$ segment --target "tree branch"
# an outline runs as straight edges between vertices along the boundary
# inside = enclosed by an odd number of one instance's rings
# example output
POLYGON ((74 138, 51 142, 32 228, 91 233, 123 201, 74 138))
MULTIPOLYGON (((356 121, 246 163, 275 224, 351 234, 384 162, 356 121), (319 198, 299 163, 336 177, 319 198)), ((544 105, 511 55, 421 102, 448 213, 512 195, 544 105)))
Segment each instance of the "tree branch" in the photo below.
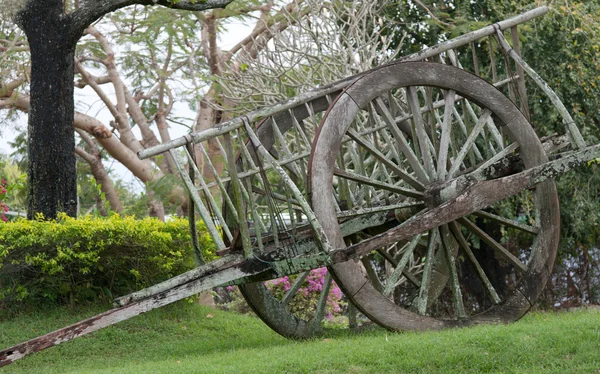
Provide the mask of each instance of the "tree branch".
POLYGON ((80 7, 70 15, 73 22, 73 26, 72 31, 76 33, 78 38, 85 29, 87 27, 106 14, 127 6, 136 4, 143 5, 161 5, 169 8, 192 11, 202 11, 217 8, 224 8, 234 0, 206 0, 202 1, 190 0, 180 0, 176 1, 170 0, 85 0, 80 2, 80 7))

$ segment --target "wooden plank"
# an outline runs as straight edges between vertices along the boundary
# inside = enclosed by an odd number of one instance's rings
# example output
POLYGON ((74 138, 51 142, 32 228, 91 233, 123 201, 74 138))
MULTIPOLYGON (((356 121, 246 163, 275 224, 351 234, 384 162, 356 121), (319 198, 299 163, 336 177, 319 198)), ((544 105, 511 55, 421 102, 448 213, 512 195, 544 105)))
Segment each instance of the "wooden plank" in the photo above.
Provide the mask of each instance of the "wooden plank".
POLYGON ((258 274, 268 269, 268 265, 255 262, 250 268, 246 262, 229 263, 207 275, 203 277, 167 290, 148 298, 140 300, 119 308, 112 309, 106 312, 25 342, 0 351, 0 367, 5 366, 28 355, 68 341, 122 321, 159 307, 163 306, 212 288, 219 285, 245 276, 258 274))
POLYGON ((190 178, 193 180, 194 179, 193 175, 196 174, 198 175, 198 179, 200 183, 202 191, 204 192, 205 198, 209 201, 212 211, 215 215, 223 231, 227 237, 229 241, 232 241, 233 237, 222 214, 222 207, 218 205, 213 197, 211 192, 207 186, 203 176, 197 167, 193 157, 192 158, 192 153, 189 152, 188 147, 184 147, 185 153, 189 163, 190 167, 190 178))
POLYGON ((231 179, 231 184, 233 192, 233 200, 237 215, 239 217, 238 222, 243 250, 246 258, 251 257, 253 252, 248 223, 246 220, 246 213, 241 190, 241 182, 238 176, 236 161, 233 152, 233 147, 230 134, 229 132, 222 135, 225 145, 223 154, 226 155, 228 165, 228 169, 231 179))
MULTIPOLYGON (((334 251, 332 255, 334 262, 346 261, 353 258, 357 258, 389 243, 396 242, 407 239, 418 233, 423 232, 458 219, 518 193, 550 178, 555 178, 568 171, 589 161, 600 157, 600 145, 594 145, 565 157, 524 171, 519 173, 492 180, 479 181, 465 187, 464 192, 457 192, 457 196, 438 206, 418 214, 394 228, 346 248, 334 251)), ((456 184, 456 179, 446 182, 450 184, 456 184)))
POLYGON ((221 237, 221 235, 217 229, 209 212, 198 194, 194 184, 184 169, 177 160, 172 149, 169 152, 175 161, 176 166, 180 175, 182 178, 189 193, 201 216, 205 223, 206 228, 208 229, 212 240, 217 246, 218 250, 226 249, 226 247, 221 237))
MULTIPOLYGON (((195 205, 192 203, 188 205, 188 223, 190 231, 192 246, 195 261, 197 266, 205 265, 206 262, 203 255, 199 244, 195 210, 195 205)), ((189 176, 193 184, 195 179, 195 174, 196 164, 195 157, 190 156, 191 160, 191 165, 189 168, 189 176)), ((189 143, 186 147, 186 153, 190 154, 194 154, 193 145, 189 143)), ((193 201, 192 195, 188 191, 188 201, 193 201)), ((203 177, 199 174, 201 179, 203 177)))
POLYGON ((393 211, 397 209, 403 209, 422 206, 425 204, 420 201, 415 201, 413 202, 402 202, 395 204, 378 206, 367 208, 363 208, 351 210, 342 211, 337 214, 338 218, 356 217, 362 215, 370 215, 374 213, 385 212, 389 212, 393 211))

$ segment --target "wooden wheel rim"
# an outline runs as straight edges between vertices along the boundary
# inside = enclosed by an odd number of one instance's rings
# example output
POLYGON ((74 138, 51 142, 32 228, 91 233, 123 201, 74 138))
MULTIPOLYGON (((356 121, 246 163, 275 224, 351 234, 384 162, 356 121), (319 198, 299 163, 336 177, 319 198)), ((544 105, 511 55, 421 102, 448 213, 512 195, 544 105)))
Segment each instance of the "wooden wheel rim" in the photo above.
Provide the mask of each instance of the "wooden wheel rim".
MULTIPOLYGON (((321 321, 316 321, 314 317, 310 320, 305 320, 294 314, 265 286, 264 282, 247 283, 239 285, 240 292, 248 304, 258 317, 273 330, 284 337, 294 339, 304 339, 313 337, 322 333, 321 321)), ((276 142, 272 122, 273 117, 268 117, 260 122, 257 126, 256 133, 264 147, 270 151, 276 142)), ((285 112, 274 116, 280 132, 284 134, 294 128, 290 112, 285 112)), ((322 113, 328 108, 329 102, 325 96, 313 103, 312 110, 314 114, 322 113)), ((297 121, 302 121, 312 115, 304 107, 293 114, 297 121)), ((227 207, 223 204, 223 211, 227 217, 227 207)), ((240 159, 240 154, 235 158, 240 159)))
MULTIPOLYGON (((526 169, 547 162, 547 157, 538 138, 526 119, 508 98, 484 80, 463 70, 444 65, 424 62, 410 62, 388 65, 358 79, 343 92, 329 109, 315 137, 309 164, 313 209, 333 245, 339 248, 346 247, 336 217, 333 199, 333 169, 341 148, 342 140, 357 113, 374 99, 395 88, 413 86, 431 86, 454 91, 473 102, 492 111, 504 124, 504 130, 510 139, 520 145, 521 157, 526 169)), ((524 274, 517 288, 501 303, 460 323, 469 323, 511 321, 520 318, 537 299, 551 273, 558 244, 559 230, 559 213, 556 189, 553 181, 547 181, 537 186, 535 194, 539 207, 540 225, 528 271, 524 274)), ((394 330, 433 329, 456 325, 457 321, 440 320, 411 312, 398 306, 379 293, 362 274, 361 265, 353 261, 332 266, 332 272, 338 284, 354 304, 367 316, 380 325, 394 330)))

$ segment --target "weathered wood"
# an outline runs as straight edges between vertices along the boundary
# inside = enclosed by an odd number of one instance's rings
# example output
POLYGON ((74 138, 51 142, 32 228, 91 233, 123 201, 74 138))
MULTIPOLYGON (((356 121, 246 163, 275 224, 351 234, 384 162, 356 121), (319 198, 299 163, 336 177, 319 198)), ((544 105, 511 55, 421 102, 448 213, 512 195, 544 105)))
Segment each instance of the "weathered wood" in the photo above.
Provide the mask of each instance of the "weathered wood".
POLYGON ((458 171, 464 159, 476 140, 487 121, 491 115, 491 111, 486 109, 479 119, 469 135, 463 146, 456 157, 450 170, 448 173, 448 177, 454 177, 458 171))
POLYGON ((175 155, 172 149, 169 152, 175 162, 177 168, 194 203, 198 209, 200 215, 204 221, 212 240, 213 240, 219 250, 226 248, 220 233, 217 229, 209 212, 199 195, 193 182, 190 178, 188 174, 176 159, 175 155))
MULTIPOLYGON (((505 199, 546 180, 555 178, 589 161, 600 157, 600 145, 595 145, 565 157, 521 172, 516 174, 493 180, 477 181, 455 197, 439 206, 422 212, 394 228, 344 249, 337 249, 332 256, 335 262, 357 258, 387 244, 406 239, 421 232, 437 227, 478 211, 498 201, 505 199)), ((447 184, 454 184, 454 179, 447 184)), ((467 180, 467 176, 462 176, 467 180)))
MULTIPOLYGON (((399 61, 421 61, 439 54, 448 50, 458 48, 477 40, 494 34, 496 25, 502 30, 506 29, 544 15, 548 12, 548 7, 542 6, 512 18, 499 22, 495 25, 489 26, 466 34, 423 50, 423 51, 403 57, 399 61)), ((355 80, 356 76, 352 76, 297 96, 276 105, 247 113, 245 117, 251 122, 255 122, 273 115, 273 114, 294 109, 319 98, 339 92, 355 80)), ((172 148, 176 148, 192 142, 198 143, 244 126, 241 117, 237 117, 220 125, 202 132, 184 136, 139 152, 137 157, 144 159, 160 154, 172 148)), ((375 68, 357 75, 361 76, 369 73, 379 68, 375 68)))
MULTIPOLYGON (((242 247, 246 258, 252 256, 253 252, 253 247, 251 242, 248 223, 246 220, 246 212, 242 196, 242 185, 238 174, 236 162, 233 154, 233 150, 230 133, 226 133, 222 136, 225 143, 225 154, 228 166, 228 169, 231 180, 231 185, 233 192, 233 201, 238 220, 238 227, 240 234, 242 247)), ((255 221, 255 225, 259 226, 259 221, 255 221)), ((250 195, 247 199, 251 199, 250 195)), ((232 243, 235 245, 238 243, 232 243)))
POLYGON ((294 282, 294 283, 286 293, 281 301, 282 305, 287 305, 293 298, 302 285, 302 284, 310 272, 308 271, 304 271, 306 272, 301 273, 298 277, 294 282))
POLYGON ((455 256, 452 249, 453 246, 449 239, 449 234, 447 225, 440 226, 442 246, 450 272, 451 288, 454 300, 456 317, 458 319, 463 319, 467 317, 464 306, 462 293, 459 282, 458 274, 456 266, 455 256))
POLYGON ((296 200, 301 204, 308 221, 313 229, 315 234, 315 238, 324 252, 331 252, 331 247, 326 237, 320 224, 314 215, 308 203, 305 199, 302 193, 293 182, 274 157, 264 147, 252 129, 247 119, 244 119, 244 123, 246 131, 251 141, 258 152, 272 167, 276 171, 287 186, 292 192, 296 200))
MULTIPOLYGON (((185 154, 188 161, 189 177, 193 186, 195 183, 194 175, 198 175, 198 180, 200 183, 201 189, 204 194, 205 198, 210 203, 211 210, 216 217, 220 227, 229 241, 233 241, 233 236, 223 216, 220 208, 214 198, 197 166, 192 154, 195 152, 190 152, 187 148, 193 148, 189 143, 184 149, 185 154)), ((190 193, 191 200, 193 201, 193 197, 190 193)), ((172 162, 178 163, 177 159, 172 162)))
POLYGON ((457 221, 473 234, 480 238, 484 242, 491 248, 499 255, 525 273, 528 269, 527 265, 523 263, 515 256, 503 246, 495 240, 484 231, 468 219, 461 217, 457 221))
POLYGON ((384 122, 386 123, 396 142, 398 147, 405 156, 419 180, 424 183, 430 181, 427 172, 410 146, 405 136, 396 125, 396 121, 389 111, 387 107, 379 97, 376 102, 380 111, 381 111, 384 122))
MULTIPOLYGON (((462 324, 477 323, 485 320, 506 321, 517 318, 528 309, 539 294, 539 283, 547 280, 548 269, 554 256, 552 250, 546 252, 544 247, 555 247, 557 243, 558 207, 547 199, 538 199, 539 195, 546 194, 554 200, 556 193, 551 182, 542 182, 535 190, 538 218, 541 224, 535 236, 530 262, 538 265, 529 265, 518 292, 508 295, 503 304, 497 304, 480 315, 467 317, 465 321, 443 321, 423 316, 419 318, 407 308, 394 304, 370 283, 363 267, 350 259, 357 259, 374 251, 404 242, 416 234, 430 230, 463 217, 506 197, 535 185, 535 173, 541 173, 535 168, 547 162, 545 150, 528 122, 511 101, 488 84, 461 70, 446 66, 423 63, 408 63, 385 67, 359 79, 341 95, 326 116, 315 141, 311 161, 311 188, 313 192, 313 206, 328 235, 338 249, 332 254, 334 263, 332 267, 339 285, 352 301, 370 318, 386 327, 394 329, 423 329, 462 324), (434 86, 444 90, 455 90, 460 96, 477 104, 480 108, 489 110, 476 127, 487 126, 487 115, 493 113, 495 121, 502 129, 503 134, 516 145, 499 156, 497 161, 519 159, 522 164, 516 169, 525 171, 507 176, 504 169, 498 180, 487 180, 489 172, 478 181, 470 170, 478 168, 472 161, 468 168, 461 168, 461 175, 444 183, 438 182, 426 186, 425 194, 428 210, 418 212, 395 228, 347 247, 341 238, 334 209, 327 210, 336 205, 330 200, 333 193, 329 181, 338 171, 334 163, 338 157, 336 152, 340 147, 355 116, 367 113, 371 99, 389 96, 388 91, 411 87, 434 86), (539 281, 534 274, 540 275, 539 281), (516 186, 511 185, 517 180, 516 186)), ((449 264, 457 255, 452 253, 442 263, 448 264, 447 279, 451 280, 451 286, 458 292, 460 285, 449 264)), ((463 316, 459 301, 456 297, 455 306, 459 316, 463 316)), ((427 304, 417 300, 422 313, 427 304)), ((429 277, 423 274, 422 284, 429 277)))
POLYGON ((425 266, 417 300, 414 303, 419 314, 425 315, 428 303, 429 291, 431 282, 433 267, 433 262, 435 257, 436 249, 438 248, 440 239, 439 230, 435 228, 430 231, 428 246, 425 259, 425 266))
POLYGON ((423 193, 418 191, 396 186, 370 179, 361 175, 335 168, 334 175, 343 178, 364 184, 364 185, 368 185, 381 188, 382 189, 402 195, 415 198, 423 198, 423 193))
POLYGON ((169 291, 169 290, 182 285, 199 279, 206 275, 210 274, 228 266, 230 264, 240 263, 243 259, 243 255, 236 253, 215 260, 209 263, 186 272, 165 281, 144 289, 115 299, 114 302, 115 306, 123 307, 138 301, 169 291))
POLYGON ((478 275, 480 279, 484 285, 487 291, 495 304, 499 304, 501 300, 497 293, 495 289, 489 280, 483 269, 477 260, 472 251, 467 241, 464 237, 460 229, 460 228, 456 222, 451 222, 449 225, 451 231, 463 250, 467 255, 469 259, 475 267, 478 275))
POLYGON ((519 55, 516 51, 512 49, 506 40, 500 28, 496 25, 497 29, 495 34, 500 45, 507 54, 514 60, 517 65, 525 71, 548 97, 554 106, 559 112, 562 117, 574 145, 580 149, 585 147, 586 143, 577 127, 575 122, 558 96, 552 89, 519 55))
POLYGON ((200 278, 191 281, 166 290, 147 298, 132 302, 122 307, 116 308, 66 327, 28 341, 0 351, 0 367, 7 365, 32 353, 37 352, 87 334, 130 318, 159 307, 166 305, 241 277, 258 274, 268 269, 268 265, 256 261, 246 262, 238 261, 230 261, 223 265, 212 269, 200 278))
MULTIPOLYGON (((195 204, 188 204, 188 222, 189 226, 193 252, 195 261, 197 266, 205 265, 206 262, 203 255, 199 244, 195 210, 195 204)), ((191 167, 189 169, 189 176, 192 181, 196 180, 195 179, 195 169, 191 167)), ((190 143, 186 147, 186 153, 190 154, 191 149, 193 154, 193 147, 190 143)), ((192 201, 193 199, 192 195, 188 191, 188 201, 192 201)), ((192 160, 192 162, 195 167, 195 160, 192 160)))
MULTIPOLYGON (((518 64, 516 66, 516 74, 520 77, 517 81, 517 85, 519 93, 520 103, 520 108, 528 120, 531 120, 531 116, 529 106, 526 89, 525 79, 523 67, 518 64)), ((520 56, 521 52, 520 43, 518 35, 518 24, 510 28, 512 42, 513 44, 513 49, 516 55, 520 56)))
POLYGON ((443 180, 445 179, 447 172, 447 164, 451 133, 451 126, 456 93, 453 89, 446 92, 443 119, 441 127, 441 135, 438 158, 437 161, 437 175, 438 179, 443 180))
POLYGON ((389 297, 396 286, 402 275, 406 275, 405 273, 405 269, 419 241, 423 235, 419 234, 412 238, 412 239, 408 244, 405 249, 400 260, 396 265, 394 270, 391 275, 387 278, 387 282, 384 289, 382 293, 384 296, 389 297))
MULTIPOLYGON (((344 249, 337 249, 333 256, 334 262, 346 261, 352 258, 357 258, 386 244, 402 240, 424 231, 437 227, 478 211, 490 205, 534 186, 548 179, 556 178, 567 172, 592 160, 600 158, 600 145, 594 145, 572 154, 564 157, 521 172, 516 174, 493 180, 479 181, 468 187, 454 198, 439 206, 423 212, 413 217, 399 226, 344 249)), ((448 182, 453 185, 453 180, 448 182)), ((525 270, 523 266, 517 265, 525 270)))
POLYGON ((339 212, 337 217, 342 218, 353 217, 361 215, 370 215, 374 213, 383 212, 392 212, 397 209, 403 209, 417 207, 424 205, 424 203, 420 201, 415 201, 411 202, 402 202, 397 204, 389 205, 378 206, 370 208, 357 209, 353 210, 339 212))
POLYGON ((408 184, 414 188, 418 191, 422 191, 424 188, 422 183, 421 183, 411 175, 403 170, 378 150, 376 146, 365 139, 359 134, 354 131, 350 130, 348 132, 349 137, 366 150, 386 166, 389 168, 408 184))

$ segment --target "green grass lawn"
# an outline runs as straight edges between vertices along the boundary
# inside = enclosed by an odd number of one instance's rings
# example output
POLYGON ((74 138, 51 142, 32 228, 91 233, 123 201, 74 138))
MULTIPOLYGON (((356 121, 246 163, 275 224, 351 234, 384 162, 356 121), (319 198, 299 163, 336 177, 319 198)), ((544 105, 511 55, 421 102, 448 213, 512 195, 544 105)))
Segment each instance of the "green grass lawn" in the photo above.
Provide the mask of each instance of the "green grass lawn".
MULTIPOLYGON (((516 323, 509 325, 488 326, 423 333, 393 333, 380 329, 359 333, 337 330, 329 332, 327 336, 309 341, 297 342, 284 339, 273 332, 257 318, 213 310, 195 305, 181 303, 154 311, 117 325, 33 355, 3 369, 2 373, 236 373, 376 373, 429 372, 437 373, 512 372, 600 373, 600 312, 593 310, 557 313, 533 313, 516 323)), ((84 311, 64 308, 34 313, 26 313, 0 321, 0 349, 92 315, 102 309, 89 307, 84 311)))

